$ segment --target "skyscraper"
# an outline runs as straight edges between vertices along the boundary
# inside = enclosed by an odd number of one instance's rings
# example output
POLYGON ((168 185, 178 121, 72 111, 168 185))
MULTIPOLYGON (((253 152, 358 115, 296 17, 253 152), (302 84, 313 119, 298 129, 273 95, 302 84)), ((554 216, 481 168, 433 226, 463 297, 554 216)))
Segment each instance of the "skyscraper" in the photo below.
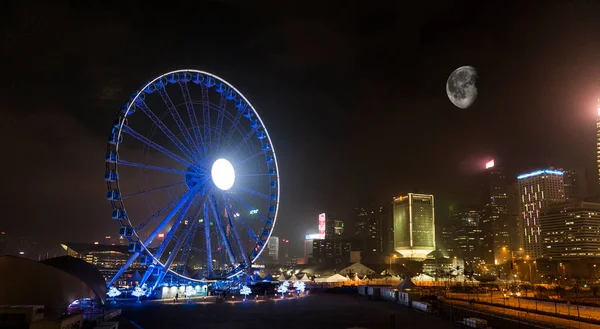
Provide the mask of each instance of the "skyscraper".
POLYGON ((393 199, 394 242, 394 249, 405 257, 410 258, 417 258, 424 259, 426 255, 435 250, 435 226, 434 199, 433 195, 410 193, 406 196, 401 196, 393 199))
POLYGON ((546 209, 549 205, 565 201, 564 184, 562 171, 548 169, 544 169, 524 174, 518 176, 519 192, 521 200, 520 205, 522 225, 523 242, 524 254, 534 258, 538 258, 543 256, 543 247, 541 234, 540 217, 542 210, 546 209))
POLYGON ((600 98, 598 98, 597 105, 597 161, 597 176, 599 180, 598 181, 600 184, 600 98))
POLYGON ((565 197, 568 201, 575 201, 585 199, 587 196, 587 186, 585 176, 585 170, 582 168, 574 168, 565 170, 563 177, 564 181, 565 197))
POLYGON ((279 238, 276 236, 271 236, 268 241, 268 252, 269 260, 275 261, 275 262, 279 261, 279 238))
POLYGON ((454 255, 464 259, 466 266, 478 265, 489 250, 483 247, 484 232, 480 229, 481 221, 481 211, 470 210, 468 211, 453 213, 452 220, 455 228, 454 237, 454 255))
POLYGON ((481 247, 481 256, 483 261, 487 264, 503 263, 505 261, 502 250, 510 247, 510 239, 508 205, 508 185, 505 173, 503 168, 495 166, 493 159, 486 166, 482 188, 482 199, 483 213, 481 218, 480 227, 483 233, 483 237, 481 247))
POLYGON ((600 203, 596 203, 577 201, 547 207, 540 216, 540 221, 542 225, 542 238, 546 257, 555 260, 582 259, 597 259, 600 255, 600 239, 598 239, 600 231, 598 224, 600 221, 600 203))

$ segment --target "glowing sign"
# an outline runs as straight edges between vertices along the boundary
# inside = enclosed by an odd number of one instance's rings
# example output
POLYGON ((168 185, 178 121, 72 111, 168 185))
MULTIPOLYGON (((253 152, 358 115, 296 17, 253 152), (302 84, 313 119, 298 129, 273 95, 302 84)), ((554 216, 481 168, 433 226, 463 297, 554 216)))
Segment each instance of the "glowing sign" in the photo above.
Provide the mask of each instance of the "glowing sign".
POLYGON ((494 160, 492 158, 492 160, 486 163, 485 168, 487 169, 491 168, 495 166, 494 160))
POLYGON ((326 214, 324 213, 320 214, 319 215, 318 226, 318 230, 319 236, 321 236, 323 240, 325 236, 326 218, 326 214))
POLYGON ((527 178, 544 174, 550 174, 562 176, 564 173, 561 171, 556 170, 544 169, 545 170, 540 170, 525 174, 519 175, 517 178, 518 180, 527 178))
POLYGON ((316 240, 323 239, 321 235, 322 234, 307 234, 306 236, 305 234, 305 239, 308 240, 316 240))
POLYGON ((250 214, 253 215, 251 214, 256 214, 260 211, 257 209, 252 209, 254 210, 250 210, 250 214))
POLYGON ((158 238, 164 238, 164 233, 159 233, 158 236, 158 238))

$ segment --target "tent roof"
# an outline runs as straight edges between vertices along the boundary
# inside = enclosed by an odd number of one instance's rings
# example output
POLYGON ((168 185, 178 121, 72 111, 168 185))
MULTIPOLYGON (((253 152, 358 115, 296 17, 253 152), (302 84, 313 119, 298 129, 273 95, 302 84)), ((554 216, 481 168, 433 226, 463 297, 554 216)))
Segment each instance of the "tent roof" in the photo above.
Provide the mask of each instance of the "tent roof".
POLYGON ((42 263, 56 268, 72 275, 76 277, 93 289, 97 296, 103 301, 106 294, 106 283, 101 273, 92 265, 83 260, 69 256, 62 256, 58 257, 47 259, 41 262, 42 263))
POLYGON ((416 286, 410 277, 406 276, 404 280, 397 286, 397 289, 402 290, 408 289, 412 289, 416 287, 416 286))
POLYGON ((309 275, 305 274, 298 280, 301 281, 306 281, 304 282, 313 281, 307 276, 309 275))

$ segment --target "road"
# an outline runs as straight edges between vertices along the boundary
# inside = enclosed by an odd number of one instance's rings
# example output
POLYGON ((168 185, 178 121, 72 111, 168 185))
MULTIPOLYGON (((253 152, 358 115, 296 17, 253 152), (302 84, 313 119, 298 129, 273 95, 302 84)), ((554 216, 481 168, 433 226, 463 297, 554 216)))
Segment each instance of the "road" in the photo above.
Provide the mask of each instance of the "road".
POLYGON ((257 302, 250 300, 243 302, 238 301, 216 302, 169 303, 147 302, 140 304, 127 304, 123 306, 123 317, 120 323, 121 329, 161 329, 208 328, 212 329, 231 328, 259 328, 312 329, 385 328, 391 328, 392 316, 394 316, 395 328, 457 328, 450 322, 391 302, 379 301, 371 301, 356 295, 328 294, 322 293, 299 298, 261 300, 257 302), (128 322, 133 321, 135 325, 128 322))
POLYGON ((512 297, 504 298, 501 292, 495 292, 492 294, 488 293, 484 294, 450 293, 449 297, 467 300, 473 299, 481 301, 506 306, 517 307, 523 309, 544 311, 544 312, 574 316, 578 316, 584 318, 600 319, 600 308, 584 306, 570 305, 562 303, 557 303, 549 301, 538 301, 512 297))

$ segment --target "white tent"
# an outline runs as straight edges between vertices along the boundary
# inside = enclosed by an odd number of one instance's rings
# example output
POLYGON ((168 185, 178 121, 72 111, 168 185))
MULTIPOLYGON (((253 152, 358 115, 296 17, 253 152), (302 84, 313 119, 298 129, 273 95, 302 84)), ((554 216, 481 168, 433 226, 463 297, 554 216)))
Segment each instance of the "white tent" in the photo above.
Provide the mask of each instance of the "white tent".
POLYGON ((354 281, 360 281, 360 278, 359 278, 357 273, 355 273, 352 279, 354 281))
POLYGON ((277 278, 277 281, 283 282, 281 281, 287 281, 287 280, 283 273, 277 278))
POLYGON ((315 282, 324 283, 331 283, 348 281, 349 279, 339 274, 335 274, 331 276, 326 278, 319 278, 315 279, 315 282))
POLYGON ((421 281, 426 282, 430 282, 435 281, 433 277, 430 276, 425 274, 421 274, 417 276, 411 278, 412 281, 416 282, 421 281))
POLYGON ((290 278, 289 280, 293 282, 298 281, 298 279, 296 275, 294 273, 290 278))
POLYGON ((307 276, 309 275, 305 274, 298 280, 301 281, 305 282, 309 282, 313 281, 307 276))

